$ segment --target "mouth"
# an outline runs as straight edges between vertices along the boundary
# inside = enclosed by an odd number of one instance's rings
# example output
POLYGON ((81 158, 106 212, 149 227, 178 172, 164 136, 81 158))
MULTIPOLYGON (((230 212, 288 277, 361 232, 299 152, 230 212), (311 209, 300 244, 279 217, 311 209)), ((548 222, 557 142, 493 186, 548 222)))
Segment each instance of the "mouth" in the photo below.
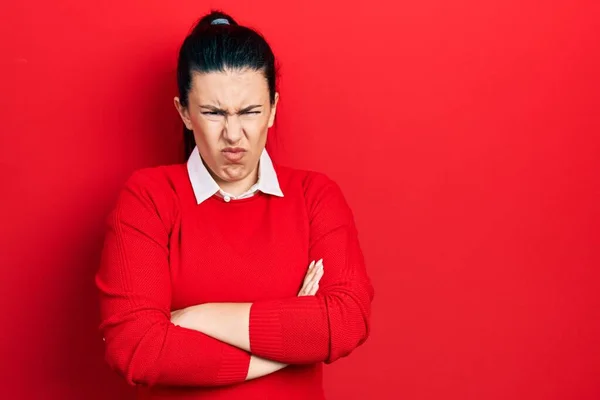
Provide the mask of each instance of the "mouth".
POLYGON ((225 159, 231 162, 238 162, 245 156, 246 152, 246 150, 242 148, 226 148, 222 150, 222 153, 225 159))

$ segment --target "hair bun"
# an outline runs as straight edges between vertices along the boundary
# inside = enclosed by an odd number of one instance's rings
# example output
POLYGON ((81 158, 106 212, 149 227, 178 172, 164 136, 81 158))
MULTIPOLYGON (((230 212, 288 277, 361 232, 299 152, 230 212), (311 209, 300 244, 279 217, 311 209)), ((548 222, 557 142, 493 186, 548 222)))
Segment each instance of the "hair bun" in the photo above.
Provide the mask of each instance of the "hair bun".
POLYGON ((230 24, 228 20, 225 18, 217 18, 211 21, 211 25, 228 25, 230 24))
POLYGON ((213 11, 208 14, 202 17, 198 22, 193 30, 202 30, 210 27, 216 25, 227 25, 238 26, 237 22, 229 15, 220 11, 213 11))

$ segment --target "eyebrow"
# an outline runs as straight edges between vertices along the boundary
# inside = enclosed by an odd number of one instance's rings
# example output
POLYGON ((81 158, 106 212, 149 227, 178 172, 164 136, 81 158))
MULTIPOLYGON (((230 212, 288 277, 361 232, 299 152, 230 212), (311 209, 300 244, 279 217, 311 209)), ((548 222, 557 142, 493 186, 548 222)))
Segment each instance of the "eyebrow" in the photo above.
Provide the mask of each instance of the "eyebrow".
MULTIPOLYGON (((223 114, 227 114, 227 111, 211 105, 199 105, 199 107, 223 114)), ((243 113, 251 111, 262 106, 261 104, 254 104, 243 108, 238 111, 238 113, 243 113)))

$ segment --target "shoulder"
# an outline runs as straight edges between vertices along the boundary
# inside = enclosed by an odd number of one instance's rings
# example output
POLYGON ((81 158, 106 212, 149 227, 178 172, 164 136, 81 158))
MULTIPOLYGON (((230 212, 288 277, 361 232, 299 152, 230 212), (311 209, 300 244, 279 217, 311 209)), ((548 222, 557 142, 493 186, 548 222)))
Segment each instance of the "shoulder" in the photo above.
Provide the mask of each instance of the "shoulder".
POLYGON ((126 180, 122 188, 116 208, 123 212, 134 212, 137 208, 141 213, 143 208, 161 216, 161 219, 170 219, 177 211, 179 200, 178 188, 181 188, 187 177, 187 173, 184 164, 174 164, 138 169, 132 172, 126 180))
POLYGON ((284 195, 288 192, 301 194, 304 198, 310 215, 320 210, 330 209, 333 212, 344 214, 351 212, 341 189, 337 182, 326 174, 322 172, 277 166, 277 172, 284 195))
POLYGON ((324 173, 311 170, 301 169, 278 165, 275 166, 279 181, 282 186, 287 186, 291 185, 296 186, 300 186, 305 193, 317 191, 330 187, 338 186, 336 182, 324 173))
POLYGON ((184 164, 174 164, 172 165, 165 165, 143 168, 135 170, 130 174, 125 183, 124 187, 127 189, 142 192, 148 195, 156 196, 157 195, 173 193, 183 180, 187 178, 187 172, 184 164))

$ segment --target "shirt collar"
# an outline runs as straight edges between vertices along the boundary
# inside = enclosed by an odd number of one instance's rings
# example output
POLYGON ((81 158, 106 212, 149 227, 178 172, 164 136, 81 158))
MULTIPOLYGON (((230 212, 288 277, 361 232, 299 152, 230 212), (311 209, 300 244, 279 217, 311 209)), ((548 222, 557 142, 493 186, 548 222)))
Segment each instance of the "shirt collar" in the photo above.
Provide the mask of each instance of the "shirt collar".
MULTIPOLYGON (((220 191, 220 187, 208 171, 201 158, 198 148, 195 147, 190 156, 187 162, 187 170, 197 203, 200 204, 220 191)), ((283 197, 283 194, 280 188, 276 172, 271 159, 264 148, 259 159, 258 182, 252 187, 266 194, 283 197)))

